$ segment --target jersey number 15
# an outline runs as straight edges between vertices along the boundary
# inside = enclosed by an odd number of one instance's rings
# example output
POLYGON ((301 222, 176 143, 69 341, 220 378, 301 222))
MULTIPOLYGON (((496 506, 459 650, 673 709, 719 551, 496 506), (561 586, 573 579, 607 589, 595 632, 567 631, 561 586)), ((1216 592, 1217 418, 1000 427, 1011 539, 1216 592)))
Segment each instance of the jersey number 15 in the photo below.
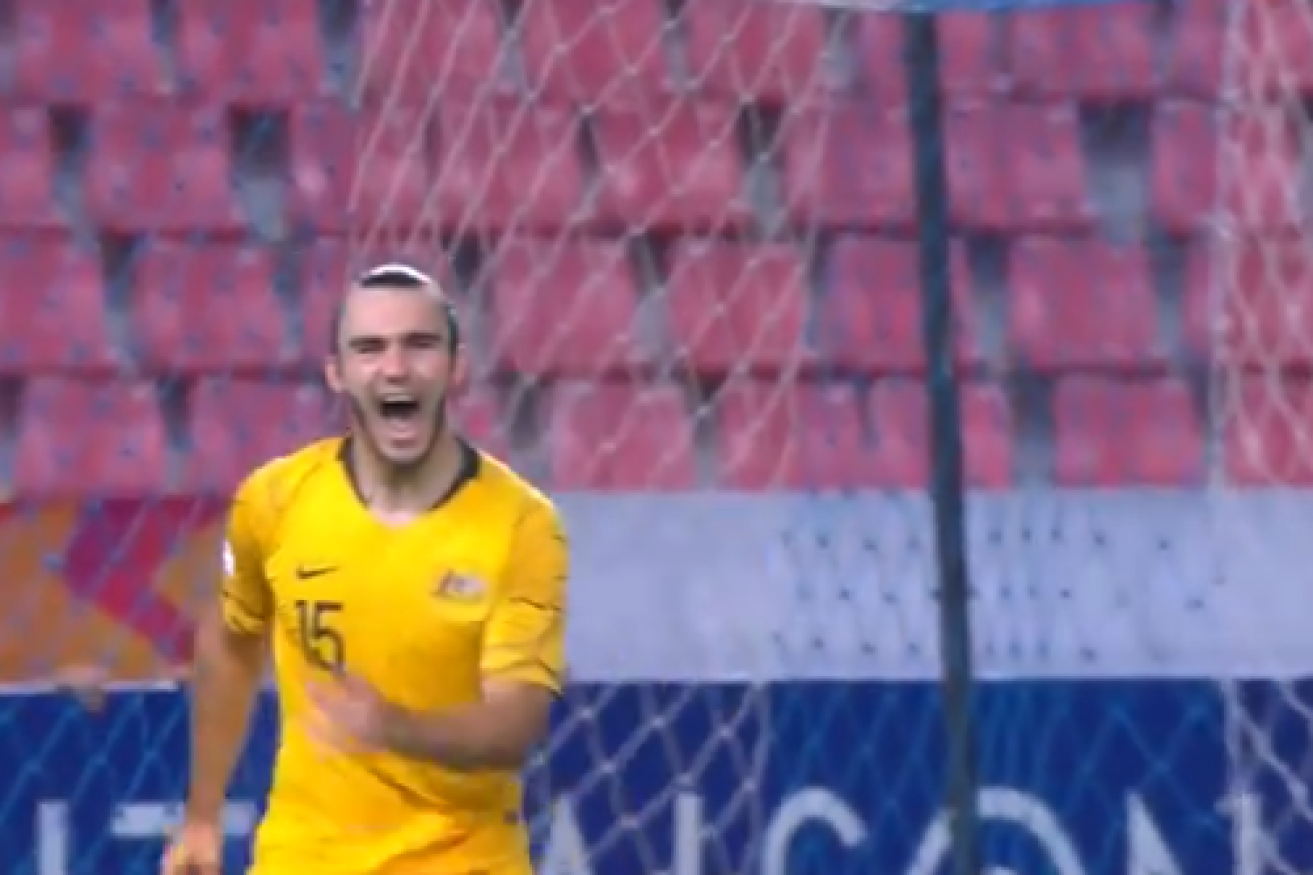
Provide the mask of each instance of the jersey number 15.
POLYGON ((344 668, 346 660, 344 638, 335 624, 344 608, 342 602, 326 601, 298 600, 295 604, 298 619, 300 643, 304 656, 309 663, 321 669, 332 672, 339 672, 344 668))

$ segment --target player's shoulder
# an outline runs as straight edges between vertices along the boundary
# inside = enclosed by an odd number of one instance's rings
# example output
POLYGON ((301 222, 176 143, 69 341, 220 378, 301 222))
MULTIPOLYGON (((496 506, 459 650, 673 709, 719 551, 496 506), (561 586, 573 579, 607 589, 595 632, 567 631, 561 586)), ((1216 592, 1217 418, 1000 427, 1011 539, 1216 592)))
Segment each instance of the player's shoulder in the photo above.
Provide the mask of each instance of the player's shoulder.
POLYGON ((544 513, 553 517, 559 515, 556 506, 550 498, 524 476, 504 461, 482 450, 477 450, 480 468, 479 475, 480 481, 491 496, 517 516, 531 512, 544 513))
POLYGON ((293 452, 266 462, 254 470, 239 486, 237 496, 239 502, 267 507, 286 507, 318 475, 337 463, 341 449, 342 437, 336 437, 315 442, 293 452))

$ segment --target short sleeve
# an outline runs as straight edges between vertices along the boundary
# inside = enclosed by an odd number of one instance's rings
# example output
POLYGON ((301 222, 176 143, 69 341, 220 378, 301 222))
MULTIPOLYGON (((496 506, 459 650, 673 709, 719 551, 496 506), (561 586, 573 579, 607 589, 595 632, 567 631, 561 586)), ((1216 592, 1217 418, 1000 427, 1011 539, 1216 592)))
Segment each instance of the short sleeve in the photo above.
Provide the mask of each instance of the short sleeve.
POLYGON ((240 487, 234 499, 228 520, 222 554, 222 580, 220 590, 222 614, 226 625, 234 632, 253 635, 263 633, 272 614, 272 599, 264 571, 265 514, 261 502, 264 498, 257 472, 240 487))
POLYGON ((507 563, 505 579, 487 626, 480 669, 484 677, 521 681, 561 691, 564 671, 564 618, 569 562, 567 541, 558 513, 550 504, 543 502, 530 509, 518 524, 507 563))

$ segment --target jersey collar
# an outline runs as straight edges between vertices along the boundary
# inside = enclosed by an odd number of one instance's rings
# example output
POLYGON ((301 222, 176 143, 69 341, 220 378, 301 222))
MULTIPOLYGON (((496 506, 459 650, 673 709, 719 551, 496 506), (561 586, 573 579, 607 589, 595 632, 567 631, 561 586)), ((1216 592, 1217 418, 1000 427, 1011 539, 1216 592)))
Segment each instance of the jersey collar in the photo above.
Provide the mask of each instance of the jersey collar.
MULTIPOLYGON (((480 473, 481 461, 479 452, 464 439, 458 437, 457 441, 461 452, 460 468, 456 477, 449 488, 431 508, 435 510, 450 502, 465 486, 476 480, 480 473)), ((354 467, 351 454, 352 436, 348 435, 342 439, 337 456, 352 490, 362 505, 366 504, 354 467)))

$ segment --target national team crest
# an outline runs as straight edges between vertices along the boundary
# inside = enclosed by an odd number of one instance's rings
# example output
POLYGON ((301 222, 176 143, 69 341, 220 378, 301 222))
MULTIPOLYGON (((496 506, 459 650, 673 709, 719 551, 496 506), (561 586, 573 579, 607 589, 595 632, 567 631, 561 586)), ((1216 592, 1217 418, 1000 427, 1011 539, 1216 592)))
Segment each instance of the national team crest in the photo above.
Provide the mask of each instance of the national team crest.
POLYGON ((433 595, 440 599, 463 602, 470 602, 477 601, 483 598, 487 591, 487 587, 481 580, 471 577, 448 572, 442 578, 433 589, 433 595))

